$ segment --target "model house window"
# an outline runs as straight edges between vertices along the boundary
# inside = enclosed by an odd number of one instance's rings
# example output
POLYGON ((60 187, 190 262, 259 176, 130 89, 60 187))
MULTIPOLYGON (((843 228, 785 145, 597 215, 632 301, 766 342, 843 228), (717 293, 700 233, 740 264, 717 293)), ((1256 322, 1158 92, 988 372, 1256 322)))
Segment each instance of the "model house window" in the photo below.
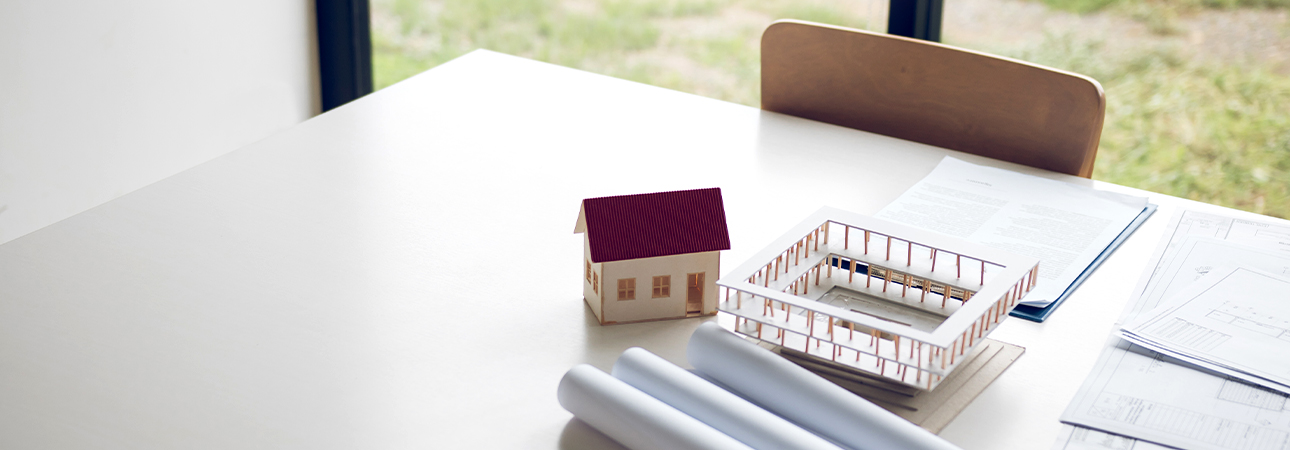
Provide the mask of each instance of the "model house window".
POLYGON ((590 262, 586 260, 585 271, 585 277, 588 283, 592 283, 592 267, 590 262))
POLYGON ((598 284, 599 286, 598 279, 598 274, 597 274, 593 272, 592 275, 592 280, 593 292, 597 293, 598 295, 598 284))
POLYGON ((635 299, 636 283, 636 278, 618 279, 618 300, 631 300, 635 299))
POLYGON ((655 276, 653 279, 653 291, 652 298, 661 298, 670 297, 670 276, 655 276))

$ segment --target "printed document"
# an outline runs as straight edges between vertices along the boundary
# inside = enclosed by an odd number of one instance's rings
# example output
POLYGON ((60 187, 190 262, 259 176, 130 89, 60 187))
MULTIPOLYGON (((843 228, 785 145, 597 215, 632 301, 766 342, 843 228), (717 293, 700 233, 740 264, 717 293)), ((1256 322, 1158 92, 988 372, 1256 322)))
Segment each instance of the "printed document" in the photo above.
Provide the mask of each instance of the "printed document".
MULTIPOLYGON (((1126 324, 1119 334, 1130 342, 1202 367, 1285 393, 1290 394, 1290 358, 1285 357, 1290 351, 1290 280, 1267 272, 1241 267, 1212 271, 1155 309, 1126 324)), ((1289 263, 1281 275, 1290 275, 1289 263)))
POLYGON ((969 163, 947 156, 929 175, 876 214, 878 218, 939 232, 992 247, 1039 259, 1039 283, 1020 303, 1041 308, 1055 301, 1146 207, 1147 198, 1102 191, 1067 183, 969 163))
MULTIPOLYGON (((1183 449, 1220 449, 1281 450, 1290 444, 1290 407, 1287 395, 1204 369, 1111 336, 1099 360, 1062 417, 1063 422, 1183 449)), ((1172 219, 1153 258, 1156 262, 1140 280, 1137 296, 1128 303, 1119 321, 1122 325, 1159 306, 1162 300, 1177 295, 1193 282, 1216 268, 1241 266, 1278 274, 1290 267, 1290 223, 1283 221, 1253 221, 1183 210, 1172 219)))
POLYGON ((1146 441, 1141 441, 1128 437, 1111 434, 1088 428, 1063 424, 1057 440, 1051 450, 1169 450, 1169 447, 1160 446, 1146 441))

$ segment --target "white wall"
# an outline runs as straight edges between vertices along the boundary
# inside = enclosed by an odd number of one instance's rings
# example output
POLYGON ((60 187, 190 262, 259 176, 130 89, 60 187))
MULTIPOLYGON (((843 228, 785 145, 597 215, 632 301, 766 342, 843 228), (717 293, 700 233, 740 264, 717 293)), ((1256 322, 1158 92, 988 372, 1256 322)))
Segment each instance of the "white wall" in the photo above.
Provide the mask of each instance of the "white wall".
POLYGON ((603 310, 602 323, 614 322, 621 323, 687 317, 687 273, 704 273, 702 308, 703 314, 711 314, 716 312, 719 290, 715 283, 720 274, 719 263, 720 251, 705 252, 608 262, 603 264, 602 280, 603 310), (671 275, 670 298, 652 298, 653 276, 671 275), (636 297, 632 300, 617 300, 617 281, 623 278, 636 278, 636 297))
POLYGON ((294 125, 318 111, 316 48, 312 0, 236 0, 208 1, 138 0, 0 0, 0 244, 11 240, 294 125))
MULTIPOLYGON (((602 310, 603 298, 601 289, 605 284, 604 280, 600 277, 603 273, 604 263, 590 263, 591 270, 594 275, 591 281, 586 279, 586 264, 591 262, 591 258, 590 247, 588 234, 584 231, 582 234, 584 259, 583 286, 584 301, 588 304, 600 323, 604 324, 606 319, 602 310), (593 281, 598 284, 593 287, 593 281)), ((579 221, 580 226, 585 217, 580 212, 579 221)))

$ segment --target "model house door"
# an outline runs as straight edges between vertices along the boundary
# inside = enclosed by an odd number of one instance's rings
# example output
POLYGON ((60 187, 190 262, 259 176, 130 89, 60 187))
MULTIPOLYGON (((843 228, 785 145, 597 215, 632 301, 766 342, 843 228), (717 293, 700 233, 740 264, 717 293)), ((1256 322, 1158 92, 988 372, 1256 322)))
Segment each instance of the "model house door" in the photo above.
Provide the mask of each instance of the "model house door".
POLYGON ((699 315, 702 314, 704 279, 704 273, 692 273, 687 275, 687 299, 686 303, 687 311, 687 316, 699 315))

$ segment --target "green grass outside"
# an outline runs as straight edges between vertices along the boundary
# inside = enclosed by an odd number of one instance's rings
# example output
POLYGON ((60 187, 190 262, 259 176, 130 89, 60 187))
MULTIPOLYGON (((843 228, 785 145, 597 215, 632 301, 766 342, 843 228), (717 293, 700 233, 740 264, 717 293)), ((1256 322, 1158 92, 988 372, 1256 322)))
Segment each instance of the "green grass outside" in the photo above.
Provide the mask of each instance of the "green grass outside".
POLYGON ((1106 11, 1131 17, 1147 25, 1153 32, 1161 34, 1174 34, 1180 31, 1177 22, 1181 15, 1208 9, 1230 10, 1244 8, 1265 8, 1270 9, 1290 7, 1290 0, 1037 0, 1051 8, 1078 13, 1086 13, 1106 11))
POLYGON ((1189 11, 1204 8, 1232 9, 1237 8, 1282 8, 1290 6, 1290 0, 1039 0, 1043 3, 1053 8, 1080 13, 1087 13, 1109 8, 1121 8, 1132 9, 1145 7, 1189 11))
POLYGON ((1290 78, 1259 67, 1202 66, 1188 63, 1169 48, 1145 50, 1138 54, 1111 60, 1098 57, 1098 43, 1074 43, 1064 36, 1051 36, 1042 43, 1011 56, 1088 75, 1102 82, 1107 98, 1107 114, 1093 178, 1279 217, 1290 217, 1290 78))
MULTIPOLYGON (((761 31, 774 19, 788 17, 864 28, 867 17, 858 2, 819 0, 474 0, 377 0, 373 2, 375 78, 378 90, 480 47, 756 107, 759 93, 758 41, 761 31)), ((1111 182, 1280 217, 1290 217, 1290 78, 1253 63, 1239 66, 1206 65, 1187 60, 1178 49, 1163 47, 1144 48, 1131 55, 1104 56, 1099 42, 1082 41, 1070 36, 1051 36, 1022 48, 980 48, 984 50, 1093 76, 1103 84, 1109 102, 1094 178, 1111 182)), ((1144 8, 1170 8, 1185 14, 1188 8, 1281 7, 1290 0, 1038 0, 1056 8, 1080 12, 1099 11, 1142 18, 1144 8)), ((1167 23, 1151 30, 1170 32, 1167 23)))

